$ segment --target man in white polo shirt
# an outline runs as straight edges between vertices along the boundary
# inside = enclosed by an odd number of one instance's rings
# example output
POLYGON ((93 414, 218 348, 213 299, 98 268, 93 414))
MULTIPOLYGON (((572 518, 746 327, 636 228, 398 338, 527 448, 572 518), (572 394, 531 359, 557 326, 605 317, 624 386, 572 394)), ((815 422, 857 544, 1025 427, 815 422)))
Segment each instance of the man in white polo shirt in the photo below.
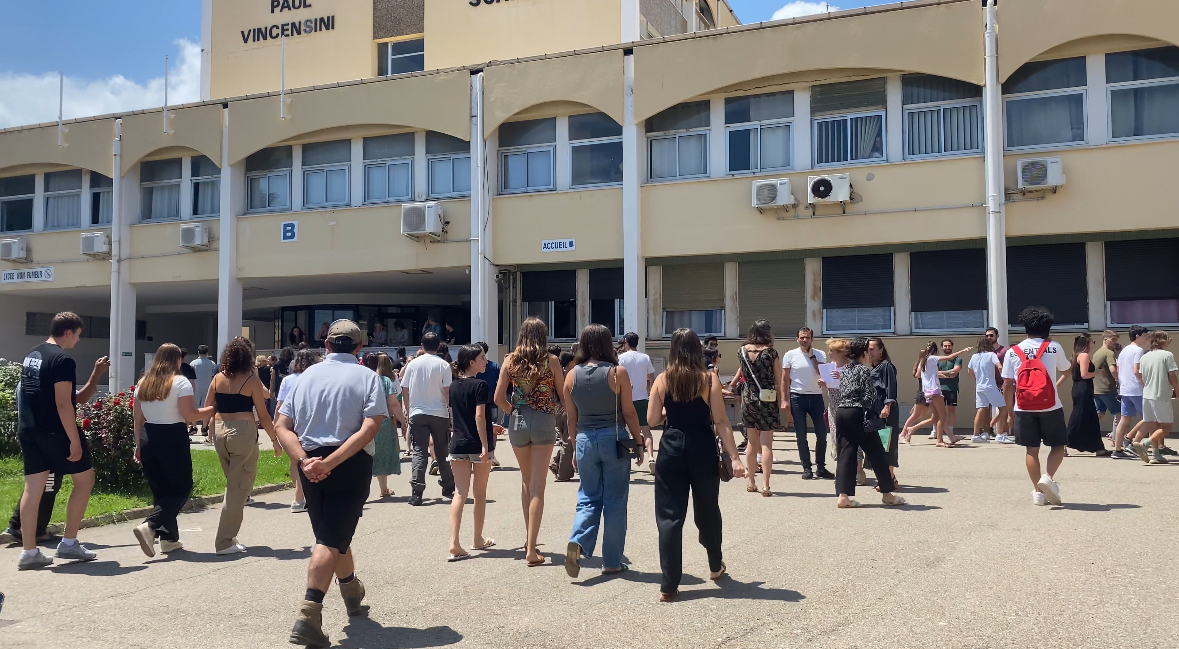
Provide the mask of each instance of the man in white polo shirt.
POLYGON ((799 330, 797 338, 800 347, 787 352, 782 359, 784 371, 783 383, 789 385, 789 393, 780 392, 780 409, 785 410, 789 408, 793 418, 800 460, 803 467, 802 479, 807 480, 815 478, 834 479, 834 475, 825 468, 828 429, 824 416, 826 409, 823 396, 824 390, 821 383, 817 366, 826 362, 825 352, 812 348, 813 334, 811 329, 804 327, 799 330), (816 469, 813 473, 807 434, 806 418, 809 414, 816 436, 814 465, 816 469))
POLYGON ((1125 450, 1124 443, 1128 435, 1131 442, 1135 441, 1135 436, 1142 426, 1141 419, 1143 412, 1143 383, 1140 378, 1139 362, 1149 345, 1148 330, 1141 325, 1132 325, 1129 331, 1130 344, 1126 345, 1119 354, 1117 359, 1118 381, 1118 393, 1121 404, 1119 421, 1115 431, 1113 458, 1126 458, 1133 457, 1125 450))
POLYGON ((429 445, 432 438, 441 476, 440 483, 444 498, 448 500, 453 497, 455 486, 450 464, 445 459, 449 447, 450 429, 449 390, 453 377, 452 365, 437 355, 441 340, 437 334, 430 332, 423 335, 421 342, 422 348, 426 353, 410 361, 402 378, 402 391, 403 401, 409 417, 409 436, 412 449, 411 478, 412 493, 409 504, 413 506, 422 505, 429 454, 429 445))
POLYGON ((280 410, 276 426, 279 439, 288 454, 297 461, 315 541, 308 571, 306 595, 289 638, 292 644, 314 647, 328 647, 331 643, 322 630, 323 600, 335 574, 349 616, 363 615, 368 609, 362 603, 366 589, 355 575, 354 554, 350 546, 371 487, 374 440, 382 422, 388 415, 386 397, 377 373, 357 363, 356 353, 367 343, 366 334, 352 321, 340 320, 332 324, 324 343, 329 353, 324 361, 308 368, 280 410))
POLYGON ((622 341, 625 351, 618 356, 618 364, 628 371, 632 385, 632 400, 636 409, 647 455, 649 472, 655 474, 655 460, 652 434, 647 419, 647 411, 649 391, 655 379, 655 369, 649 356, 638 351, 639 337, 635 332, 624 334, 622 341))

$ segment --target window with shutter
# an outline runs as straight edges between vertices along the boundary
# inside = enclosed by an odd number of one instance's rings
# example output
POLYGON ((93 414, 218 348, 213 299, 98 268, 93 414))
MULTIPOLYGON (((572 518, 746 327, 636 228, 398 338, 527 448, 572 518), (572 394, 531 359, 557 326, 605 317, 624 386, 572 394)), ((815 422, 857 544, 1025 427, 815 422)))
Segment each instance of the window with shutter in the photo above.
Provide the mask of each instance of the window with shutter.
POLYGON ((623 268, 604 268, 589 270, 591 310, 591 321, 596 324, 601 324, 610 329, 612 335, 616 337, 623 333, 624 321, 624 305, 623 268))
POLYGON ((572 339, 576 337, 576 271, 539 271, 522 273, 522 301, 526 317, 537 317, 544 321, 548 329, 550 339, 572 339))
POLYGON ((986 327, 988 300, 985 249, 953 250, 916 252, 910 253, 910 285, 912 320, 912 328, 916 333, 970 331, 979 331, 986 327))
POLYGON ((763 319, 770 322, 776 338, 791 337, 806 323, 805 262, 801 259, 741 262, 738 271, 739 332, 747 332, 757 320, 763 319))
POLYGON ((824 318, 824 332, 830 334, 886 333, 894 331, 893 316, 893 258, 891 254, 824 257, 822 283, 824 318))
POLYGON ((687 327, 701 335, 724 335, 724 263, 707 263, 664 266, 662 272, 664 336, 669 336, 677 329, 687 327))
POLYGON ((1137 324, 1148 326, 1168 326, 1179 324, 1179 238, 1110 242, 1105 243, 1106 296, 1109 323, 1115 326, 1126 326, 1137 324))
POLYGON ((1085 247, 1084 243, 1013 246, 1007 249, 1008 283, 1008 303, 1009 323, 1018 326, 1020 311, 1030 306, 1043 306, 1054 314, 1056 327, 1078 328, 1088 326, 1088 304, 1085 247))

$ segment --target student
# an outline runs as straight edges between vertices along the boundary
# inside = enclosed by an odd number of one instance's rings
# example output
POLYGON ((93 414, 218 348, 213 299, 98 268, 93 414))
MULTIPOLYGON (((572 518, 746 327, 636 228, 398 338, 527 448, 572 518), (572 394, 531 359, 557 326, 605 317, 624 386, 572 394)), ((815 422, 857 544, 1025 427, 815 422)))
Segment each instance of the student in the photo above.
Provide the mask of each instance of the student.
POLYGON ((722 553, 722 519, 719 504, 718 439, 730 459, 734 477, 742 477, 745 470, 737 453, 730 424, 724 410, 721 382, 715 374, 702 368, 703 355, 698 337, 691 329, 681 328, 673 333, 670 345, 668 370, 656 379, 651 391, 651 424, 656 425, 666 422, 655 473, 655 506, 662 576, 660 601, 669 602, 677 598, 682 575, 683 527, 686 521, 689 492, 692 497, 695 522, 699 532, 699 539, 707 552, 711 581, 717 581, 727 572, 722 553))
POLYGON ((788 351, 782 358, 783 375, 782 388, 789 386, 789 392, 781 395, 781 410, 789 410, 792 414, 800 459, 803 470, 801 479, 808 480, 815 478, 834 479, 834 475, 825 468, 828 430, 823 414, 825 410, 823 395, 825 389, 816 366, 827 363, 825 352, 812 348, 813 331, 803 326, 797 333, 798 348, 788 351), (815 432, 815 455, 814 466, 817 470, 813 472, 807 436, 807 415, 815 432))
POLYGON ((958 357, 971 351, 972 347, 967 347, 957 352, 942 356, 937 356, 938 346, 934 341, 929 341, 920 354, 913 370, 913 377, 921 379, 921 393, 930 408, 930 419, 908 426, 903 434, 906 439, 911 439, 913 431, 928 425, 933 425, 933 434, 939 448, 952 448, 962 439, 946 428, 948 417, 940 379, 939 364, 944 361, 952 361, 958 357))
MULTIPOLYGON (((477 343, 483 350, 486 361, 486 368, 475 377, 486 382, 491 395, 495 394, 501 371, 500 365, 486 356, 489 351, 489 347, 486 342, 481 341, 477 343)), ((495 457, 495 449, 497 438, 497 432, 494 428, 500 421, 500 413, 492 400, 487 403, 488 417, 489 421, 493 422, 493 427, 488 429, 489 441, 489 461, 494 468, 501 465, 495 457)))
MULTIPOLYGON (((282 382, 276 402, 276 411, 281 408, 283 403, 289 399, 298 383, 299 378, 304 371, 321 360, 315 351, 308 349, 299 350, 290 366, 290 373, 282 382)), ((298 469, 296 457, 288 455, 290 459, 290 472, 295 490, 295 495, 290 507, 292 513, 302 513, 306 511, 306 502, 298 469)))
MULTIPOLYGON (((1101 458, 1111 453, 1105 448, 1100 429, 1100 422, 1094 397, 1094 387, 1095 367, 1091 360, 1093 342, 1088 334, 1082 334, 1075 337, 1071 376, 1073 383, 1071 396, 1073 405, 1067 426, 1068 438, 1067 447, 1082 452, 1092 452, 1101 458)), ((1062 374, 1057 381, 1058 390, 1068 375, 1062 374)))
POLYGON ((402 391, 400 385, 392 371, 392 361, 387 355, 369 352, 363 356, 363 365, 378 374, 385 395, 390 416, 383 420, 375 440, 375 449, 373 455, 373 473, 377 480, 382 499, 394 496, 394 492, 388 488, 388 476, 401 474, 401 462, 396 430, 397 425, 405 426, 405 418, 398 398, 402 391))
POLYGON ((655 379, 655 368, 648 355, 638 351, 639 338, 636 333, 631 332, 624 335, 622 339, 623 352, 618 355, 618 365, 626 369, 632 381, 632 400, 638 417, 644 440, 644 446, 648 459, 648 468, 650 473, 654 474, 656 464, 651 429, 647 422, 649 390, 655 379))
MULTIPOLYGON (((896 479, 895 469, 899 467, 899 438, 900 434, 897 379, 898 373, 881 338, 868 338, 868 359, 872 368, 872 379, 876 394, 876 401, 873 409, 878 415, 881 425, 891 429, 891 435, 886 452, 889 461, 890 473, 896 486, 900 486, 896 479)), ((861 466, 857 473, 857 478, 864 474, 861 466)))
POLYGON ((986 430, 988 422, 993 430, 998 423, 997 442, 1001 444, 1014 444, 1004 428, 1007 420, 1006 403, 1001 390, 995 380, 996 371, 1001 372, 1002 366, 994 349, 994 344, 988 336, 979 339, 977 352, 971 357, 968 367, 975 379, 976 405, 972 443, 986 443, 990 441, 986 430), (992 409, 997 409, 997 414, 992 418, 992 409))
MULTIPOLYGON (((437 334, 430 332, 422 336, 422 349, 425 353, 409 363, 404 372, 401 386, 404 405, 409 417, 409 434, 413 455, 411 467, 411 506, 422 506, 430 443, 440 453, 449 446, 450 421, 449 404, 449 390, 453 377, 451 364, 437 355, 442 344, 437 334)), ((452 499, 454 491, 454 480, 450 466, 445 460, 439 463, 443 499, 452 499)))
POLYGON ((1143 423, 1141 435, 1148 436, 1154 458, 1147 460, 1147 443, 1137 440, 1132 446, 1133 451, 1145 462, 1152 464, 1164 464, 1168 463, 1161 450, 1165 439, 1174 426, 1174 411, 1171 399, 1179 390, 1179 370, 1174 355, 1167 348, 1171 342, 1171 336, 1164 331, 1156 331, 1150 334, 1150 351, 1144 354, 1139 361, 1140 377, 1143 384, 1143 423))
POLYGON ((487 406, 491 399, 488 384, 476 376, 486 369, 486 355, 480 344, 463 345, 453 368, 459 374, 450 387, 449 400, 454 428, 447 459, 455 476, 455 493, 452 500, 450 514, 450 542, 448 562, 460 561, 471 556, 461 545, 459 539, 463 510, 468 497, 473 491, 474 501, 474 537, 472 546, 473 550, 484 550, 495 546, 495 540, 483 536, 488 479, 491 471, 489 439, 493 434, 487 406))
POLYGON ((372 456, 364 449, 374 441, 382 420, 388 416, 386 394, 376 373, 357 363, 355 355, 367 342, 364 332, 353 322, 339 319, 330 328, 326 341, 329 354, 322 362, 304 371, 298 385, 279 413, 278 430, 283 447, 299 464, 315 544, 309 564, 305 596, 289 638, 291 644, 327 648, 331 643, 322 630, 323 601, 335 575, 349 617, 363 615, 368 609, 363 604, 366 589, 355 573, 355 557, 350 546, 369 494, 372 477, 372 456))
POLYGON ((169 553, 183 548, 177 516, 190 497, 193 485, 192 461, 187 430, 187 422, 205 420, 213 414, 213 406, 199 409, 195 406, 193 385, 181 372, 183 349, 166 342, 157 349, 151 365, 137 385, 133 408, 135 462, 140 464, 153 496, 154 509, 144 522, 134 528, 133 533, 145 555, 155 557, 155 541, 159 539, 161 552, 169 553))
POLYGON ((1140 325, 1132 325, 1129 331, 1130 343, 1117 356, 1118 393, 1120 397, 1120 418, 1115 431, 1114 446, 1112 457, 1119 458, 1132 457, 1122 449, 1127 433, 1133 442, 1142 422, 1133 422, 1142 416, 1142 405, 1143 385, 1141 381, 1138 364, 1146 351, 1145 347, 1149 345, 1148 330, 1140 325))
MULTIPOLYGON (((190 364, 196 376, 195 381, 192 381, 194 393, 194 403, 197 408, 204 408, 209 386, 217 370, 217 364, 209 355, 209 346, 200 344, 197 349, 197 358, 190 364)), ((202 433, 208 434, 209 430, 208 420, 199 421, 202 433)))
POLYGON ((1007 350, 1003 363, 1004 393, 1005 399, 1014 405, 1016 443, 1026 448, 1026 467, 1034 488, 1032 499, 1034 505, 1061 505, 1060 488, 1054 477, 1064 458, 1067 441, 1067 428, 1059 395, 1055 387, 1057 374, 1070 369, 1071 363, 1060 344, 1049 339, 1055 316, 1044 307, 1026 307, 1018 317, 1026 332, 1025 340, 1007 350), (1041 444, 1049 446, 1050 450, 1047 460, 1047 471, 1041 475, 1039 452, 1041 444), (1026 363, 1028 370, 1021 371, 1026 363))
POLYGON ((746 343, 739 352, 742 372, 746 380, 741 409, 743 423, 750 440, 746 450, 746 464, 747 492, 757 493, 756 478, 759 451, 763 477, 763 487, 759 490, 763 497, 771 497, 770 481, 773 467, 773 442, 774 432, 780 425, 781 400, 779 395, 784 383, 784 374, 774 342, 770 322, 758 319, 750 328, 746 343))
POLYGON ((56 558, 71 561, 94 561, 98 556, 78 542, 76 537, 95 481, 88 441, 77 428, 76 401, 88 402, 96 390, 99 378, 109 369, 109 359, 103 356, 96 361, 91 376, 81 390, 76 389, 76 362, 65 352, 77 346, 83 327, 83 320, 71 311, 56 314, 51 322, 49 338, 29 352, 23 362, 17 393, 18 423, 18 439, 22 452, 25 480, 20 505, 21 542, 24 550, 18 561, 18 570, 38 569, 53 564, 53 559, 42 554, 36 544, 39 509, 49 474, 72 477, 73 486, 67 507, 65 534, 56 551, 56 558))
MULTIPOLYGON (((52 537, 48 532, 56 497, 61 487, 61 477, 53 473, 49 473, 47 477, 46 486, 39 505, 36 532, 38 542, 50 540, 52 537)), ((22 544, 20 508, 20 498, 14 506, 13 514, 6 529, 0 533, 0 545, 5 545, 13 543, 22 544)))
POLYGON ((941 342, 942 359, 938 363, 938 376, 941 390, 947 412, 945 429, 952 434, 955 430, 960 381, 960 374, 963 363, 961 357, 952 357, 954 344, 952 340, 946 339, 941 342))
MULTIPOLYGON (((999 340, 999 331, 994 327, 988 327, 985 331, 984 336, 992 345, 994 353, 1001 363, 1005 355, 1006 348, 999 340)), ((1003 423, 1003 430, 1007 431, 1009 439, 1014 443, 1012 431, 1014 423, 1014 415, 1012 407, 1007 407, 1006 412, 1006 420, 1001 422, 992 420, 992 433, 989 435, 990 439, 997 439, 994 430, 997 424, 1003 423)), ((994 383, 1001 391, 1003 383, 1001 368, 996 370, 994 383)))

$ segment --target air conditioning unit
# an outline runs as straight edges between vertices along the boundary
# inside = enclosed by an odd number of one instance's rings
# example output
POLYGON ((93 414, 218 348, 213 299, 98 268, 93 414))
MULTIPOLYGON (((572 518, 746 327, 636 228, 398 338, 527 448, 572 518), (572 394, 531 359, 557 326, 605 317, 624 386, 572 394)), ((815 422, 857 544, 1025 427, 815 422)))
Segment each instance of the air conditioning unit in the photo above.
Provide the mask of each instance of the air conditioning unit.
POLYGON ((80 237, 80 253, 85 256, 98 257, 108 257, 111 253, 111 242, 108 234, 103 232, 94 232, 92 233, 82 233, 80 237))
POLYGON ((1062 159, 1057 157, 1018 159, 1018 186, 1020 190, 1032 190, 1055 189, 1065 184, 1066 179, 1063 173, 1062 159))
POLYGON ((788 209, 798 203, 791 190, 791 181, 786 179, 752 181, 752 205, 759 210, 767 208, 776 208, 783 207, 788 209))
POLYGON ((208 249, 210 240, 209 235, 209 229, 207 224, 186 224, 181 226, 180 233, 180 243, 181 247, 193 250, 203 250, 208 249))
POLYGON ((28 254, 25 239, 17 239, 6 239, 0 240, 0 260, 15 262, 28 262, 28 254))
POLYGON ((444 224, 442 203, 437 202, 427 202, 423 203, 407 203, 402 206, 401 223, 402 235, 412 238, 428 237, 437 240, 442 238, 444 224))
POLYGON ((832 174, 820 176, 810 176, 808 180, 808 203, 812 205, 824 203, 845 203, 851 200, 851 186, 849 174, 832 174))

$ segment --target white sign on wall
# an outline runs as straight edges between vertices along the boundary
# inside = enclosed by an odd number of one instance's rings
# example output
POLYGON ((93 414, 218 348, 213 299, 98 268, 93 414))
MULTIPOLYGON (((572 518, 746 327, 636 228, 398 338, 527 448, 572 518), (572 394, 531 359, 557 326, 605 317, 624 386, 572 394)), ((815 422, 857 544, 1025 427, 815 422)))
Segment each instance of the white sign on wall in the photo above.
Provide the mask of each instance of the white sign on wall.
POLYGON ((571 239, 549 240, 542 241, 542 253, 555 252, 576 251, 575 239, 569 238, 571 239))
POLYGON ((281 242, 298 242, 298 221, 293 221, 291 222, 283 222, 281 225, 281 242))
POLYGON ((54 279, 54 267, 41 267, 39 268, 26 268, 6 270, 0 271, 0 282, 5 284, 12 283, 43 282, 52 282, 54 279))

